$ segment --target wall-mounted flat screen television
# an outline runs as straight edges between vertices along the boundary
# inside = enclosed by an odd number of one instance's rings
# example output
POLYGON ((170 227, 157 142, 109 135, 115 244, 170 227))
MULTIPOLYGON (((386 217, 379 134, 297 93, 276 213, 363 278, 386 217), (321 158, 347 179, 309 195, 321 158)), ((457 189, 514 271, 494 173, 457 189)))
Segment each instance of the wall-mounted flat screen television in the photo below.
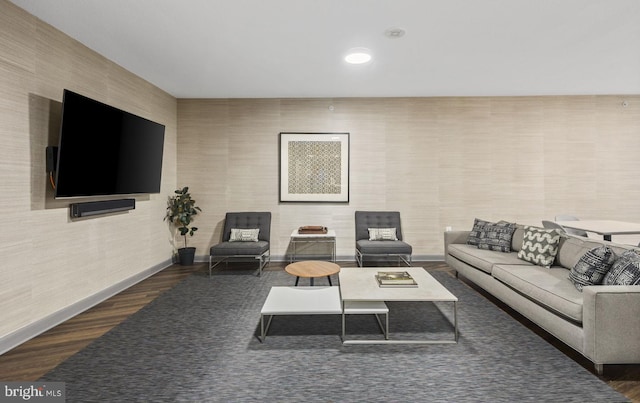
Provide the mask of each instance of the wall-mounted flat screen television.
POLYGON ((63 99, 62 117, 55 180, 55 197, 68 197, 160 193, 165 126, 65 89, 63 99))

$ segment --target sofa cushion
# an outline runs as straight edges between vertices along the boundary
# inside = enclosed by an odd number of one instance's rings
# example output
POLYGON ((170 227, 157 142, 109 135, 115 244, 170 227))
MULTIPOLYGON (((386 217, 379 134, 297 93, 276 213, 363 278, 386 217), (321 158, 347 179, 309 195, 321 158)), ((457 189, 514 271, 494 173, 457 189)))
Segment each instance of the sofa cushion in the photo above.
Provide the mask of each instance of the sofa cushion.
POLYGON ((236 256, 240 255, 253 256, 261 255, 269 250, 269 242, 265 241, 259 241, 257 242, 223 242, 213 246, 210 249, 210 255, 215 256, 236 256))
POLYGON ((621 254, 613 264, 611 268, 604 278, 603 283, 605 285, 640 285, 640 255, 633 250, 629 250, 621 254))
POLYGON ((561 234, 555 229, 550 230, 527 226, 525 226, 525 230, 523 238, 522 248, 518 253, 519 258, 534 264, 546 267, 552 266, 558 251, 561 234))
POLYGON ((485 272, 491 274, 494 264, 525 265, 531 265, 531 264, 517 258, 517 253, 513 252, 509 253, 504 253, 479 249, 473 245, 461 244, 449 244, 447 252, 450 255, 468 264, 485 272))
POLYGON ((477 245, 479 249, 483 249, 504 252, 511 252, 511 245, 513 234, 515 230, 515 224, 502 221, 497 223, 487 223, 482 230, 477 245))
POLYGON ((358 240, 356 243, 356 247, 362 254, 406 254, 408 255, 412 253, 412 246, 402 241, 385 241, 387 240, 380 241, 358 240))
POLYGON ((580 238, 572 236, 566 236, 561 239, 558 252, 554 264, 560 266, 570 269, 574 268, 581 258, 590 250, 602 246, 603 242, 591 241, 584 238, 580 238))
POLYGON ((582 291, 583 286, 601 284, 604 277, 610 269, 616 258, 611 248, 605 245, 601 245, 588 251, 581 257, 577 263, 571 270, 569 276, 577 290, 582 291))
POLYGON ((534 301, 563 316, 577 322, 582 323, 583 294, 575 288, 573 284, 567 277, 567 270, 561 267, 545 268, 533 265, 526 266, 522 265, 494 265, 492 276, 534 301))
POLYGON ((390 240, 394 241, 398 240, 396 233, 396 228, 368 228, 369 236, 369 240, 372 241, 390 240))
POLYGON ((517 252, 521 250, 523 240, 524 232, 524 225, 520 224, 516 224, 516 227, 512 237, 511 250, 517 252))

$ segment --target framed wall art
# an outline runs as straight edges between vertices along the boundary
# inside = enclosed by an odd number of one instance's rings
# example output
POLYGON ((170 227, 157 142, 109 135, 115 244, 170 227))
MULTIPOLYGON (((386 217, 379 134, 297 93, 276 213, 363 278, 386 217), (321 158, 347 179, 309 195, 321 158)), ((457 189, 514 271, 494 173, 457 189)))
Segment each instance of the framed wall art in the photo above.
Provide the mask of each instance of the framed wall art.
POLYGON ((281 132, 280 137, 280 202, 320 202, 349 203, 349 133, 299 133, 281 132))

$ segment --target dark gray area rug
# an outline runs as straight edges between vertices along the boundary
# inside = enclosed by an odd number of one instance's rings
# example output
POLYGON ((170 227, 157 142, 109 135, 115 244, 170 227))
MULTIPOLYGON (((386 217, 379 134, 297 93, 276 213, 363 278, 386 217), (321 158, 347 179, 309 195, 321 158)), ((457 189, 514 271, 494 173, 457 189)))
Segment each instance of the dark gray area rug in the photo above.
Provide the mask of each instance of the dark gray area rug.
MULTIPOLYGON (((463 283, 446 273, 432 273, 459 299, 458 314, 460 336, 458 344, 428 345, 342 345, 340 338, 340 315, 276 316, 264 344, 258 340, 261 307, 272 285, 293 285, 294 278, 282 271, 267 271, 259 278, 249 271, 223 270, 210 279, 204 274, 194 274, 44 376, 41 380, 66 382, 67 402, 194 401, 219 402, 497 402, 619 402, 627 399, 463 283)), ((390 303, 392 337, 451 337, 452 304, 390 303)), ((347 329, 352 338, 382 336, 373 315, 348 316, 347 329)), ((316 286, 326 284, 325 280, 317 280, 316 286)))

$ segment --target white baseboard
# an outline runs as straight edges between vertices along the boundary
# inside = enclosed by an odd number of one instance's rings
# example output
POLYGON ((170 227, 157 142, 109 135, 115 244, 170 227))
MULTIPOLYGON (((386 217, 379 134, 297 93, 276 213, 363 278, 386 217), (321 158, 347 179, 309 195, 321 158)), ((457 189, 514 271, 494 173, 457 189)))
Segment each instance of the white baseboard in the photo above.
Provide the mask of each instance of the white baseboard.
POLYGON ((169 259, 125 280, 111 286, 97 293, 52 314, 0 338, 0 355, 69 319, 128 288, 173 264, 174 263, 169 259))

